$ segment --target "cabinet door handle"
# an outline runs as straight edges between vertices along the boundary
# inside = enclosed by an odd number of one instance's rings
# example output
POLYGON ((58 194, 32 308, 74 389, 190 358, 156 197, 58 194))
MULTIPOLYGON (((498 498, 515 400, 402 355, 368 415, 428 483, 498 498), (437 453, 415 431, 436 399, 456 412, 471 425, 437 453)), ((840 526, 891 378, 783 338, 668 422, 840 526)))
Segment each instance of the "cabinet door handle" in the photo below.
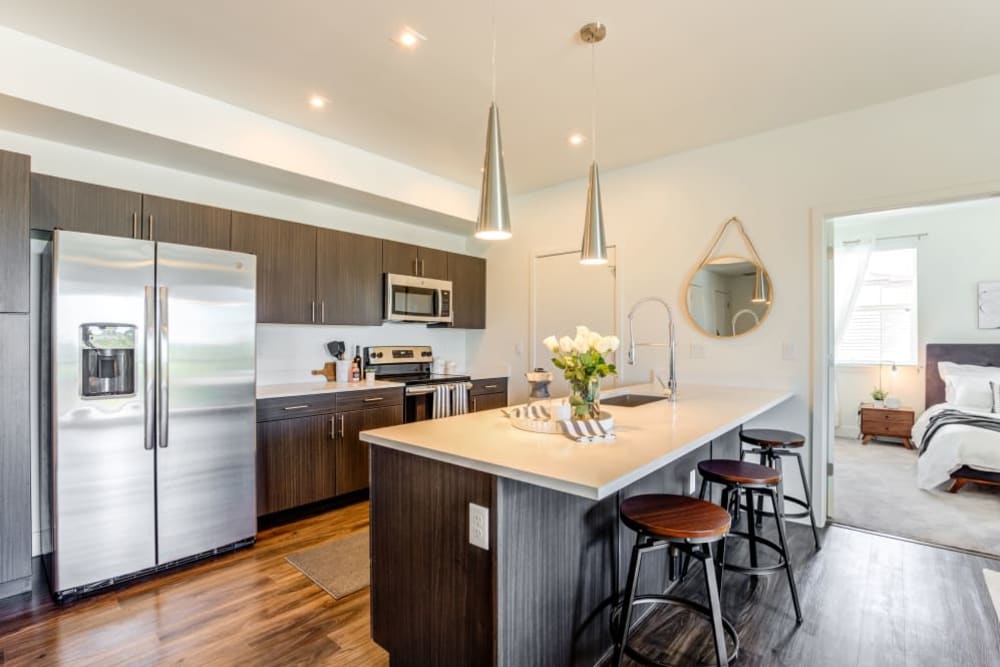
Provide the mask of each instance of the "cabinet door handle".
POLYGON ((330 436, 331 440, 335 440, 337 436, 336 437, 335 422, 335 416, 331 416, 330 421, 331 426, 330 427, 330 436))
POLYGON ((132 212, 132 237, 135 239, 139 238, 138 231, 138 217, 136 212, 132 212))
POLYGON ((379 402, 384 400, 384 397, 379 396, 381 397, 373 397, 365 398, 362 400, 366 403, 379 402))
POLYGON ((419 276, 419 266, 418 259, 415 257, 413 260, 413 275, 415 276, 419 276))
POLYGON ((472 411, 475 412, 477 411, 477 399, 473 396, 472 403, 472 411))
POLYGON ((321 302, 321 322, 325 324, 325 300, 321 302))
POLYGON ((154 232, 154 218, 151 213, 149 216, 149 223, 148 240, 153 240, 154 232))
POLYGON ((484 384, 483 389, 495 389, 499 386, 496 384, 492 384, 490 385, 485 385, 484 384))
POLYGON ((339 435, 342 440, 345 436, 345 414, 339 415, 340 419, 340 431, 339 435))
POLYGON ((425 274, 425 263, 423 259, 422 258, 419 260, 420 264, 420 275, 422 278, 425 274))
POLYGON ((281 408, 285 411, 290 411, 297 410, 306 409, 311 406, 307 404, 303 404, 301 405, 296 405, 288 406, 281 408))
POLYGON ((316 310, 315 305, 316 307, 315 301, 311 301, 311 320, 314 324, 316 321, 316 310))

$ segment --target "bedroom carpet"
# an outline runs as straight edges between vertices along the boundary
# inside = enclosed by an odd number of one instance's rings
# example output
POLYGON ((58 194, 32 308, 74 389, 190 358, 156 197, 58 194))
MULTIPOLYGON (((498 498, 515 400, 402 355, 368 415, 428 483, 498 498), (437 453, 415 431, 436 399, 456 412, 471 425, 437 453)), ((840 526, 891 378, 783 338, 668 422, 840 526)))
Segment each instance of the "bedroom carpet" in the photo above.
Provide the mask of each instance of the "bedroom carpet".
POLYGON ((898 536, 1000 556, 1000 488, 969 484, 957 494, 947 493, 947 485, 933 491, 923 491, 915 483, 917 452, 893 443, 874 441, 864 447, 859 440, 837 438, 835 442, 832 517, 836 522, 898 536))

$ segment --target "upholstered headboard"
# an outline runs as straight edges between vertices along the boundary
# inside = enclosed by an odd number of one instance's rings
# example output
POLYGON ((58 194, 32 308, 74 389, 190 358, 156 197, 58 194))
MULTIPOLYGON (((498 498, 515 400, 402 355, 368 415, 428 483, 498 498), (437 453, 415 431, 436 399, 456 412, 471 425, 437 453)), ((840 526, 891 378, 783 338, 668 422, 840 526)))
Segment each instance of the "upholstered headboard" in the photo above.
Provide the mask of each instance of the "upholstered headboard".
POLYGON ((927 344, 926 349, 926 397, 925 401, 926 407, 945 402, 945 386, 938 370, 938 362, 942 361, 983 366, 995 366, 1000 367, 1000 344, 927 344))

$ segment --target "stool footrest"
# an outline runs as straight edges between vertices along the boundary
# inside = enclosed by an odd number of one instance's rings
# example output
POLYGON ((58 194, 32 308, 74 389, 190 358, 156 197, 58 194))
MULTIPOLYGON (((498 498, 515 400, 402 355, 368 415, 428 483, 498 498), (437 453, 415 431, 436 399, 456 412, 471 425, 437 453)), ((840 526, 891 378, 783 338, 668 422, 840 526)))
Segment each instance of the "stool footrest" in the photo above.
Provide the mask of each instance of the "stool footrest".
MULTIPOLYGON (((774 565, 751 567, 726 563, 723 567, 726 571, 730 571, 742 574, 755 575, 767 575, 774 574, 784 569, 786 565, 786 560, 779 545, 768 539, 756 536, 755 542, 770 549, 781 557, 778 563, 774 565)), ((749 541, 750 537, 749 533, 745 531, 730 531, 729 537, 738 537, 749 541)))
MULTIPOLYGON (((653 605, 663 605, 678 606, 689 610, 708 620, 711 624, 711 610, 704 606, 686 599, 665 595, 643 595, 634 597, 633 607, 640 604, 653 605)), ((734 627, 727 619, 721 618, 723 631, 731 640, 733 644, 732 652, 728 655, 727 660, 731 665, 736 659, 739 652, 739 636, 734 627)), ((611 634, 617 644, 622 637, 621 618, 623 603, 619 602, 613 608, 610 621, 611 634)), ((624 653, 634 660, 641 663, 655 667, 672 667, 672 664, 658 662, 640 653, 626 644, 624 648, 624 653)))
MULTIPOLYGON (((785 495, 784 501, 804 508, 804 511, 792 513, 782 511, 781 516, 785 518, 805 518, 810 516, 810 512, 808 504, 803 500, 795 497, 785 495)), ((754 508, 754 513, 761 516, 773 517, 774 513, 770 510, 758 509, 754 508)), ((740 505, 741 511, 747 511, 746 503, 740 505)))

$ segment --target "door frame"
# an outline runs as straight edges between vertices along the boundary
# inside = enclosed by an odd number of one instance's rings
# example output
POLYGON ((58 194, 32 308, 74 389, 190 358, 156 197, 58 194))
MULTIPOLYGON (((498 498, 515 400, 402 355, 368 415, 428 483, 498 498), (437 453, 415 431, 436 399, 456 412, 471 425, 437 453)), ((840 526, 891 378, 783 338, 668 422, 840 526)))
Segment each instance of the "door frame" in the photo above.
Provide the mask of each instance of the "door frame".
MULTIPOLYGON (((531 261, 529 275, 529 348, 528 352, 529 364, 529 370, 538 367, 536 356, 536 344, 539 340, 538 335, 537 294, 536 287, 538 282, 537 269, 538 260, 550 257, 566 255, 578 255, 581 251, 577 248, 570 250, 561 249, 543 250, 536 250, 531 253, 531 261)), ((616 244, 611 244, 606 247, 615 251, 614 261, 606 265, 592 267, 596 269, 612 269, 615 283, 614 290, 613 319, 615 330, 609 333, 620 338, 623 327, 622 319, 623 287, 624 283, 621 272, 621 259, 620 246, 616 244)), ((621 375, 616 375, 611 380, 616 387, 621 381, 621 375)))
POLYGON ((934 189, 814 207, 810 209, 811 284, 812 292, 810 387, 812 456, 810 472, 817 522, 824 525, 829 521, 832 504, 832 458, 835 421, 833 383, 834 368, 832 299, 833 271, 832 219, 844 216, 951 203, 1000 196, 1000 180, 955 185, 934 189))

